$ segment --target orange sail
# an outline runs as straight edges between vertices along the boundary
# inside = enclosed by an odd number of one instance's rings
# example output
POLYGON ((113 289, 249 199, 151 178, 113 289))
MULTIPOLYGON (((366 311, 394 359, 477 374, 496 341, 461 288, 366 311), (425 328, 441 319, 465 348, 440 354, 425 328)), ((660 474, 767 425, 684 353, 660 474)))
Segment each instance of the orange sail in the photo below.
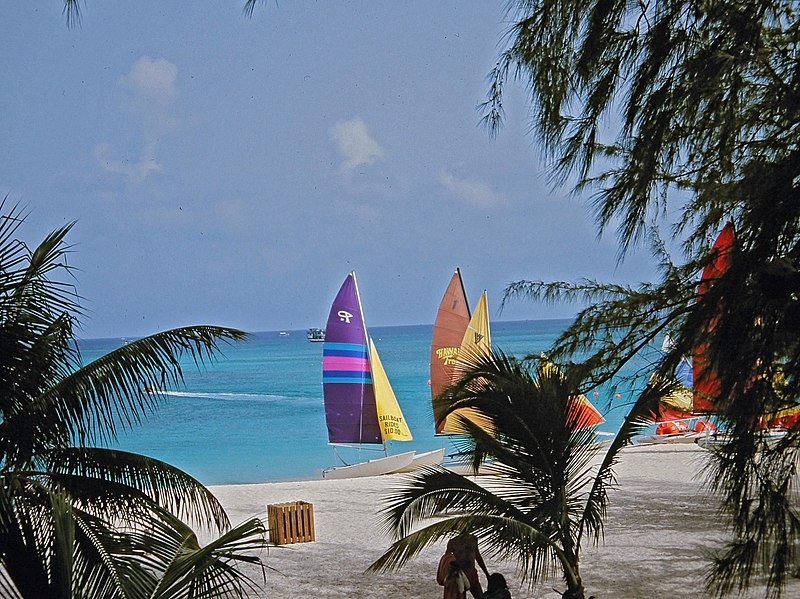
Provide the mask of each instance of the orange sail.
MULTIPOLYGON (((451 279, 439 307, 434 325, 433 332, 430 359, 430 382, 432 399, 436 397, 444 387, 451 383, 461 343, 470 320, 470 313, 460 273, 457 268, 451 279)), ((437 426, 437 434, 443 433, 444 421, 437 426)), ((434 421, 438 422, 441 415, 434 410, 434 421)))
POLYGON ((581 429, 599 425, 606 421, 600 413, 583 394, 576 397, 570 408, 570 417, 576 424, 576 429, 581 429))
MULTIPOLYGON (((719 394, 719 380, 714 369, 706 359, 707 343, 702 343, 695 346, 692 357, 693 377, 693 405, 695 413, 712 411, 715 397, 719 394)), ((698 288, 698 301, 730 267, 735 238, 733 224, 728 221, 717 238, 712 249, 714 256, 713 260, 704 268, 698 288)), ((709 325, 708 333, 714 329, 714 319, 709 325)))
MULTIPOLYGON (((582 394, 574 397, 569 409, 569 418, 575 425, 575 429, 578 430, 599 425, 606 420, 588 399, 582 394)), ((563 379, 563 375, 557 365, 551 361, 543 354, 541 354, 540 372, 551 377, 556 376, 563 379)))

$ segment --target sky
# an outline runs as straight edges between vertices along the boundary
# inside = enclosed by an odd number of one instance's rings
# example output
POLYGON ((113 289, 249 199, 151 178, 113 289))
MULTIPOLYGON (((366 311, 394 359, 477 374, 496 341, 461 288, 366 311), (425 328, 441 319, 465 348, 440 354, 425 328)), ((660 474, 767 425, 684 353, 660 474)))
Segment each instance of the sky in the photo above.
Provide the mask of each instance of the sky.
POLYGON ((242 15, 243 0, 192 4, 146 0, 133 3, 87 2, 78 28, 68 29, 58 0, 41 3, 11 3, 5 6, 0 65, 0 194, 31 212, 20 234, 31 245, 56 228, 72 221, 70 262, 85 312, 79 337, 134 337, 184 325, 217 324, 253 331, 292 330, 324 325, 334 296, 349 270, 357 273, 366 323, 373 326, 431 323, 453 270, 460 266, 471 304, 487 289, 492 318, 507 320, 571 317, 575 305, 550 306, 516 299, 498 313, 504 288, 512 281, 594 279, 632 284, 655 278, 655 268, 644 249, 617 265, 613 230, 599 239, 587 197, 549 185, 546 166, 532 136, 524 86, 516 82, 505 87, 506 125, 494 139, 480 124, 478 106, 486 97, 488 77, 508 28, 503 1, 407 1, 265 2, 249 20, 242 15))

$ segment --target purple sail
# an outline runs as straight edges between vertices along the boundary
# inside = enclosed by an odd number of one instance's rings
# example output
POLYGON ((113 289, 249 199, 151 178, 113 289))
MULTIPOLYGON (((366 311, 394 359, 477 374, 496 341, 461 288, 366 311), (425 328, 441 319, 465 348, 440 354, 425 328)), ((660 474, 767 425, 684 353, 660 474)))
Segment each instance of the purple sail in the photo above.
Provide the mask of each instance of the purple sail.
POLYGON ((358 292, 354 273, 350 273, 342 285, 333 303, 326 326, 323 354, 323 390, 329 443, 382 443, 378 420, 368 354, 367 338, 359 303, 358 292))

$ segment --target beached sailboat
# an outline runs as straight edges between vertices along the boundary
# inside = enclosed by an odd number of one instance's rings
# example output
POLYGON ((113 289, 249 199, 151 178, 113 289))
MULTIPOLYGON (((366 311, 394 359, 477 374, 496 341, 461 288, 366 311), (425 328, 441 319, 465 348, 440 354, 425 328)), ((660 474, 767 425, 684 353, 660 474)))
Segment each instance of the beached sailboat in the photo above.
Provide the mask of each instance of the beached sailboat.
POLYGON ((326 419, 329 441, 334 446, 355 446, 383 450, 385 456, 364 462, 339 466, 322 472, 325 478, 347 478, 378 475, 396 471, 410 465, 415 457, 415 451, 389 455, 386 446, 386 440, 410 441, 412 437, 372 341, 365 325, 355 273, 351 272, 344 281, 332 305, 326 328, 326 336, 323 348, 323 387, 326 419))
MULTIPOLYGON (((687 420, 700 417, 713 413, 713 401, 718 393, 719 383, 714 370, 709 364, 706 355, 708 346, 704 343, 700 343, 692 350, 691 361, 684 356, 673 374, 675 382, 679 384, 677 390, 661 400, 655 415, 657 425, 655 434, 637 437, 637 444, 676 442, 698 442, 708 439, 714 429, 709 420, 699 420, 692 430, 687 424, 687 420)), ((729 268, 735 237, 732 223, 727 222, 713 244, 714 259, 704 267, 697 289, 698 301, 713 285, 718 278, 729 268)), ((661 352, 663 356, 673 348, 673 341, 668 333, 662 343, 661 352)), ((709 332, 714 326, 712 321, 709 327, 709 332)))
MULTIPOLYGON (((692 369, 694 381, 693 406, 695 412, 713 413, 715 400, 720 392, 720 383, 716 372, 705 356, 707 347, 704 342, 694 348, 692 369)), ((735 247, 735 232, 732 222, 727 222, 713 244, 714 259, 704 268, 697 291, 699 300, 727 270, 731 264, 735 247)), ((759 420, 763 437, 769 441, 777 440, 785 436, 787 429, 796 426, 800 415, 800 408, 796 405, 787 405, 775 413, 763 415, 759 420)), ((710 446, 725 441, 728 436, 723 432, 697 439, 698 444, 710 446)), ((709 326, 709 333, 713 330, 714 320, 709 326)))
MULTIPOLYGON (((460 270, 456 269, 449 283, 438 309, 433 329, 430 360, 430 381, 432 402, 444 387, 453 383, 460 374, 464 359, 488 355, 491 351, 491 333, 486 290, 482 294, 474 312, 470 314, 460 270)), ((437 424, 436 435, 455 434, 460 433, 453 415, 459 415, 487 429, 491 425, 475 410, 467 408, 456 410, 443 420, 434 401, 434 419, 437 424)), ((604 421, 602 416, 585 396, 581 395, 575 405, 580 412, 579 419, 583 426, 594 426, 604 421)), ((448 469, 464 474, 475 474, 472 465, 465 462, 444 464, 448 469)), ((490 465, 486 464, 480 470, 491 470, 490 465)))
MULTIPOLYGON (((708 420, 693 412, 693 378, 691 361, 687 356, 682 357, 671 378, 675 386, 674 390, 660 400, 653 417, 656 425, 655 433, 650 435, 640 435, 635 439, 636 444, 683 443, 692 443, 704 436, 708 436, 714 429, 714 425, 708 420)), ((674 346, 674 341, 668 332, 662 342, 660 351, 662 359, 674 346)), ((651 378, 660 376, 654 373, 651 378)))
MULTIPOLYGON (((474 323, 471 316, 460 270, 456 269, 450 280, 438 308, 433 328, 430 357, 430 377, 429 382, 433 407, 434 422, 437 436, 455 434, 452 414, 443 420, 441 410, 434 401, 444 388, 453 383, 458 375, 459 362, 458 357, 463 347, 465 352, 471 344, 467 334, 471 326, 488 351, 490 340, 488 313, 485 292, 474 316, 474 323)), ((445 467, 463 474, 474 474, 470 465, 465 462, 449 462, 445 467)), ((477 337, 473 333, 472 342, 477 337)), ((444 447, 440 451, 443 457, 444 447)))
MULTIPOLYGON (((472 315, 469 310, 460 270, 456 269, 449 283, 438 309, 433 329, 430 359, 430 377, 431 395, 434 406, 434 420, 437 424, 436 435, 460 434, 455 415, 461 416, 488 430, 491 424, 476 410, 465 408, 454 411, 443 420, 435 401, 442 389, 456 381, 466 360, 491 354, 491 336, 487 295, 485 289, 472 315)), ((581 395, 575 405, 579 411, 578 418, 582 426, 594 426, 605 421, 602 416, 585 396, 581 395)), ((464 475, 491 473, 492 469, 491 462, 483 463, 476 474, 471 461, 456 461, 443 464, 449 470, 464 475)))

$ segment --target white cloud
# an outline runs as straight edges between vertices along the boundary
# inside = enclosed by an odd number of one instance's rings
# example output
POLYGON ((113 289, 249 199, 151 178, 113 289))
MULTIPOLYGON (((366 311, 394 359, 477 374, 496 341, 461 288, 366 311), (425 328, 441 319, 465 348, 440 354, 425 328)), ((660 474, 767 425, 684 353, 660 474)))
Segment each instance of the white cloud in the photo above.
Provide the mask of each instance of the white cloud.
POLYGON ((364 121, 358 117, 344 121, 338 121, 330 130, 330 137, 334 141, 343 160, 341 167, 344 172, 348 173, 361 166, 368 166, 384 158, 384 152, 380 145, 371 137, 364 121))
POLYGON ((140 101, 147 103, 169 104, 177 93, 176 84, 178 69, 174 64, 163 58, 155 59, 148 56, 142 56, 136 61, 127 75, 121 78, 121 83, 140 101))
POLYGON ((505 198, 494 191, 486 183, 474 180, 458 179, 451 174, 441 170, 439 177, 439 181, 445 188, 464 201, 470 204, 480 207, 492 207, 506 204, 505 198))
POLYGON ((157 152, 160 140, 175 124, 170 110, 177 93, 176 83, 178 72, 176 65, 163 58, 154 59, 148 56, 142 56, 132 66, 128 74, 120 78, 120 84, 129 91, 123 107, 142 132, 142 147, 139 157, 135 159, 120 159, 111 143, 101 143, 96 146, 94 154, 100 166, 108 171, 125 175, 133 182, 141 182, 151 173, 163 171, 157 157, 157 152))
POLYGON ((121 159, 117 156, 115 151, 112 145, 108 143, 99 143, 94 150, 94 156, 100 166, 110 172, 126 175, 131 181, 140 182, 144 180, 150 173, 162 171, 162 167, 157 161, 154 154, 155 147, 149 148, 145 147, 141 156, 136 160, 132 162, 121 159))

